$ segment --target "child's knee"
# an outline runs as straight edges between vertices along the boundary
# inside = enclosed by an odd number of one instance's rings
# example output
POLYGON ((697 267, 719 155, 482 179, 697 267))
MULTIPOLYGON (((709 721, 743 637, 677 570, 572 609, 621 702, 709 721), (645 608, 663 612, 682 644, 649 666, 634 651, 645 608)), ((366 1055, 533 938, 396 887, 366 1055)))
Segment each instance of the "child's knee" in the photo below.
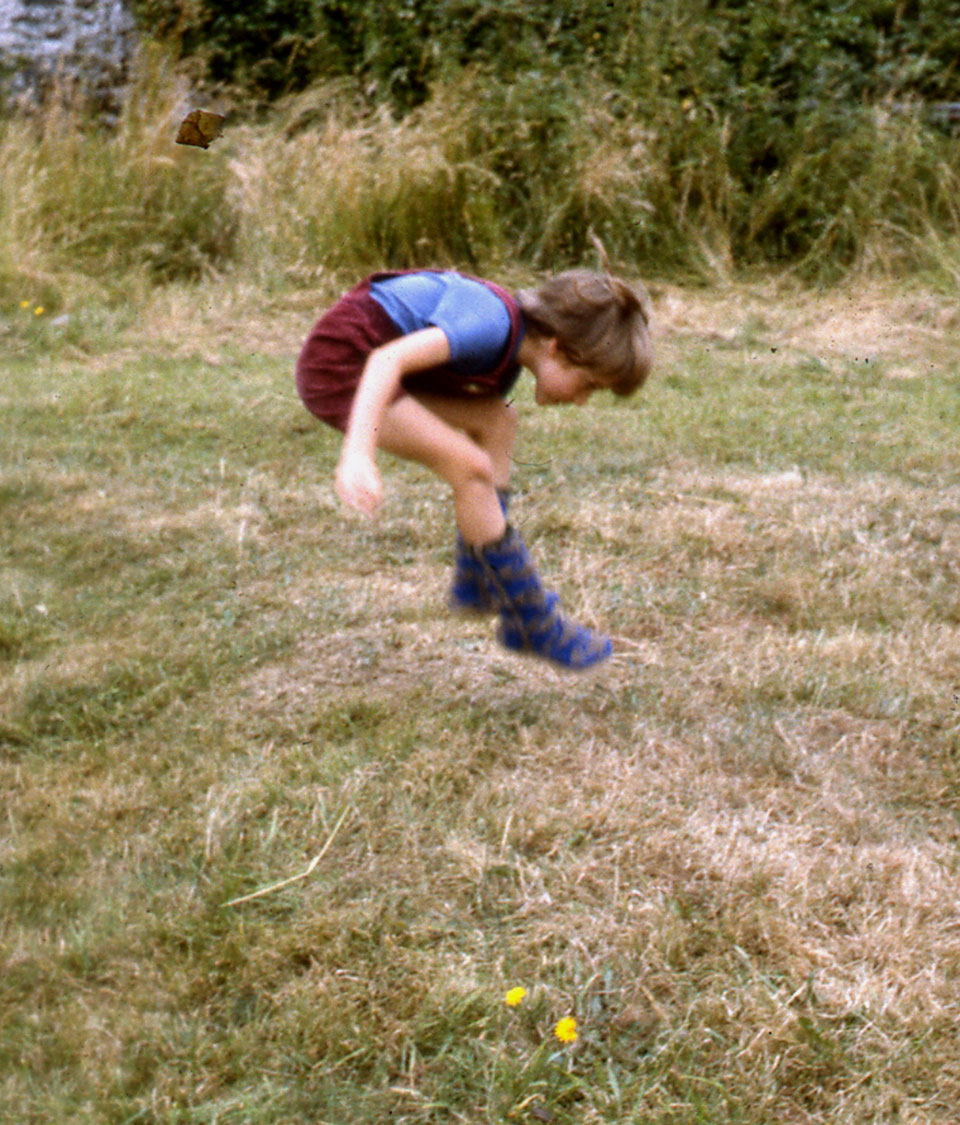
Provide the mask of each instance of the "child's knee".
POLYGON ((493 458, 486 450, 477 445, 472 445, 470 449, 464 449, 449 468, 448 479, 455 491, 474 486, 494 488, 496 483, 496 471, 493 458))

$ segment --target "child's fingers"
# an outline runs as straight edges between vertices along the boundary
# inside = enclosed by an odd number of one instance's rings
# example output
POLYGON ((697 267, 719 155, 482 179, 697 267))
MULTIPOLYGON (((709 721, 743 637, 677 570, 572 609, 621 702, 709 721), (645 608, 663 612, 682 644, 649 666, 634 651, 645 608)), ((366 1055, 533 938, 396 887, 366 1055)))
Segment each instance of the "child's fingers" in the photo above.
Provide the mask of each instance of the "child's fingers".
POLYGON ((341 462, 336 472, 335 483, 337 495, 344 504, 371 518, 376 514, 382 500, 382 483, 375 465, 362 459, 348 459, 341 462))
POLYGON ((381 489, 375 484, 355 482, 342 482, 338 481, 336 490, 340 499, 345 505, 358 511, 369 518, 373 517, 380 506, 382 495, 381 489))
POLYGON ((380 506, 380 501, 379 497, 366 493, 362 493, 355 498, 351 506, 367 517, 372 519, 376 514, 380 506))

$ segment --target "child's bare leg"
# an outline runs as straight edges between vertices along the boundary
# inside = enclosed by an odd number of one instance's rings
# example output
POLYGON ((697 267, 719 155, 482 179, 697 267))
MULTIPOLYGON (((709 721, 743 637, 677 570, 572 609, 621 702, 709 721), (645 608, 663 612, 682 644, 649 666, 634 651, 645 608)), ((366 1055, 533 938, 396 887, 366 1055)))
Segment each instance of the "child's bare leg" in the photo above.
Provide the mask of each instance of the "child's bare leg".
POLYGON ((464 400, 433 396, 414 397, 407 395, 391 405, 385 413, 378 437, 378 447, 425 465, 447 482, 453 490, 457 526, 464 540, 472 546, 482 546, 499 540, 506 532, 506 523, 497 494, 509 484, 511 457, 517 424, 514 409, 498 398, 464 400))
MULTIPOLYGON (((509 649, 534 653, 569 669, 586 669, 608 658, 612 650, 610 640, 566 618, 560 610, 558 597, 543 587, 520 536, 508 528, 496 491, 509 483, 510 458, 516 426, 513 410, 498 400, 471 401, 404 397, 387 409, 378 437, 379 447, 430 467, 453 487, 458 527, 469 548, 468 555, 477 578, 491 596, 489 605, 501 614, 500 640, 509 649)), ((476 588, 468 599, 454 599, 473 608, 487 609, 482 589, 476 588)))

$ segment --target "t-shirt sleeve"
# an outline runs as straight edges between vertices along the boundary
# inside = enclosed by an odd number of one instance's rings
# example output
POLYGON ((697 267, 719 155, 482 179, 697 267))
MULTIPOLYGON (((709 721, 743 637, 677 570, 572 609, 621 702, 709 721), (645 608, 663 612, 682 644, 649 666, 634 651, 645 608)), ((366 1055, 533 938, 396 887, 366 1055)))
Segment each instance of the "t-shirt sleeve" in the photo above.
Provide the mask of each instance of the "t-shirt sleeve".
POLYGON ((471 279, 453 276, 430 316, 431 324, 443 330, 450 344, 452 366, 467 373, 479 373, 489 371, 497 366, 510 338, 511 324, 509 312, 501 299, 486 286, 471 279))

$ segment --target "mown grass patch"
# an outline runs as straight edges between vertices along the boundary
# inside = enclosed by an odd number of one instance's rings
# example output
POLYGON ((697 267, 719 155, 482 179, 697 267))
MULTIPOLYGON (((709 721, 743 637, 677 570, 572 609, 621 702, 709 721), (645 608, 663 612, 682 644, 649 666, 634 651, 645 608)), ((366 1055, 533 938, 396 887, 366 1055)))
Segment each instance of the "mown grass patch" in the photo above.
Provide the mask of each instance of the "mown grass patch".
MULTIPOLYGON (((3 364, 0 627, 0 1109, 13 1120, 323 1122, 552 1120, 556 1122, 951 1122, 960 1088, 957 1035, 960 686, 957 585, 960 475, 954 437, 960 368, 945 341, 951 309, 933 294, 909 297, 926 315, 882 338, 863 364, 854 324, 878 316, 882 296, 839 297, 754 290, 725 294, 661 290, 660 368, 638 401, 538 412, 523 385, 516 396, 523 418, 512 511, 549 579, 579 616, 614 633, 616 656, 599 674, 577 679, 498 649, 489 623, 449 618, 445 606, 452 538, 448 498, 421 469, 384 463, 389 492, 382 521, 363 525, 337 510, 330 483, 338 442, 304 415, 292 391, 291 366, 314 309, 301 293, 261 313, 241 290, 160 293, 139 326, 85 351, 42 345, 3 364), (201 308, 195 333, 168 334, 185 307, 201 308), (578 1039, 564 1045, 554 1029, 562 1017, 576 1017, 578 1039), (528 996, 514 1009, 503 998, 518 984, 528 996), (228 318, 244 338, 217 335, 228 318)), ((899 324, 903 295, 888 295, 884 323, 899 324)))

